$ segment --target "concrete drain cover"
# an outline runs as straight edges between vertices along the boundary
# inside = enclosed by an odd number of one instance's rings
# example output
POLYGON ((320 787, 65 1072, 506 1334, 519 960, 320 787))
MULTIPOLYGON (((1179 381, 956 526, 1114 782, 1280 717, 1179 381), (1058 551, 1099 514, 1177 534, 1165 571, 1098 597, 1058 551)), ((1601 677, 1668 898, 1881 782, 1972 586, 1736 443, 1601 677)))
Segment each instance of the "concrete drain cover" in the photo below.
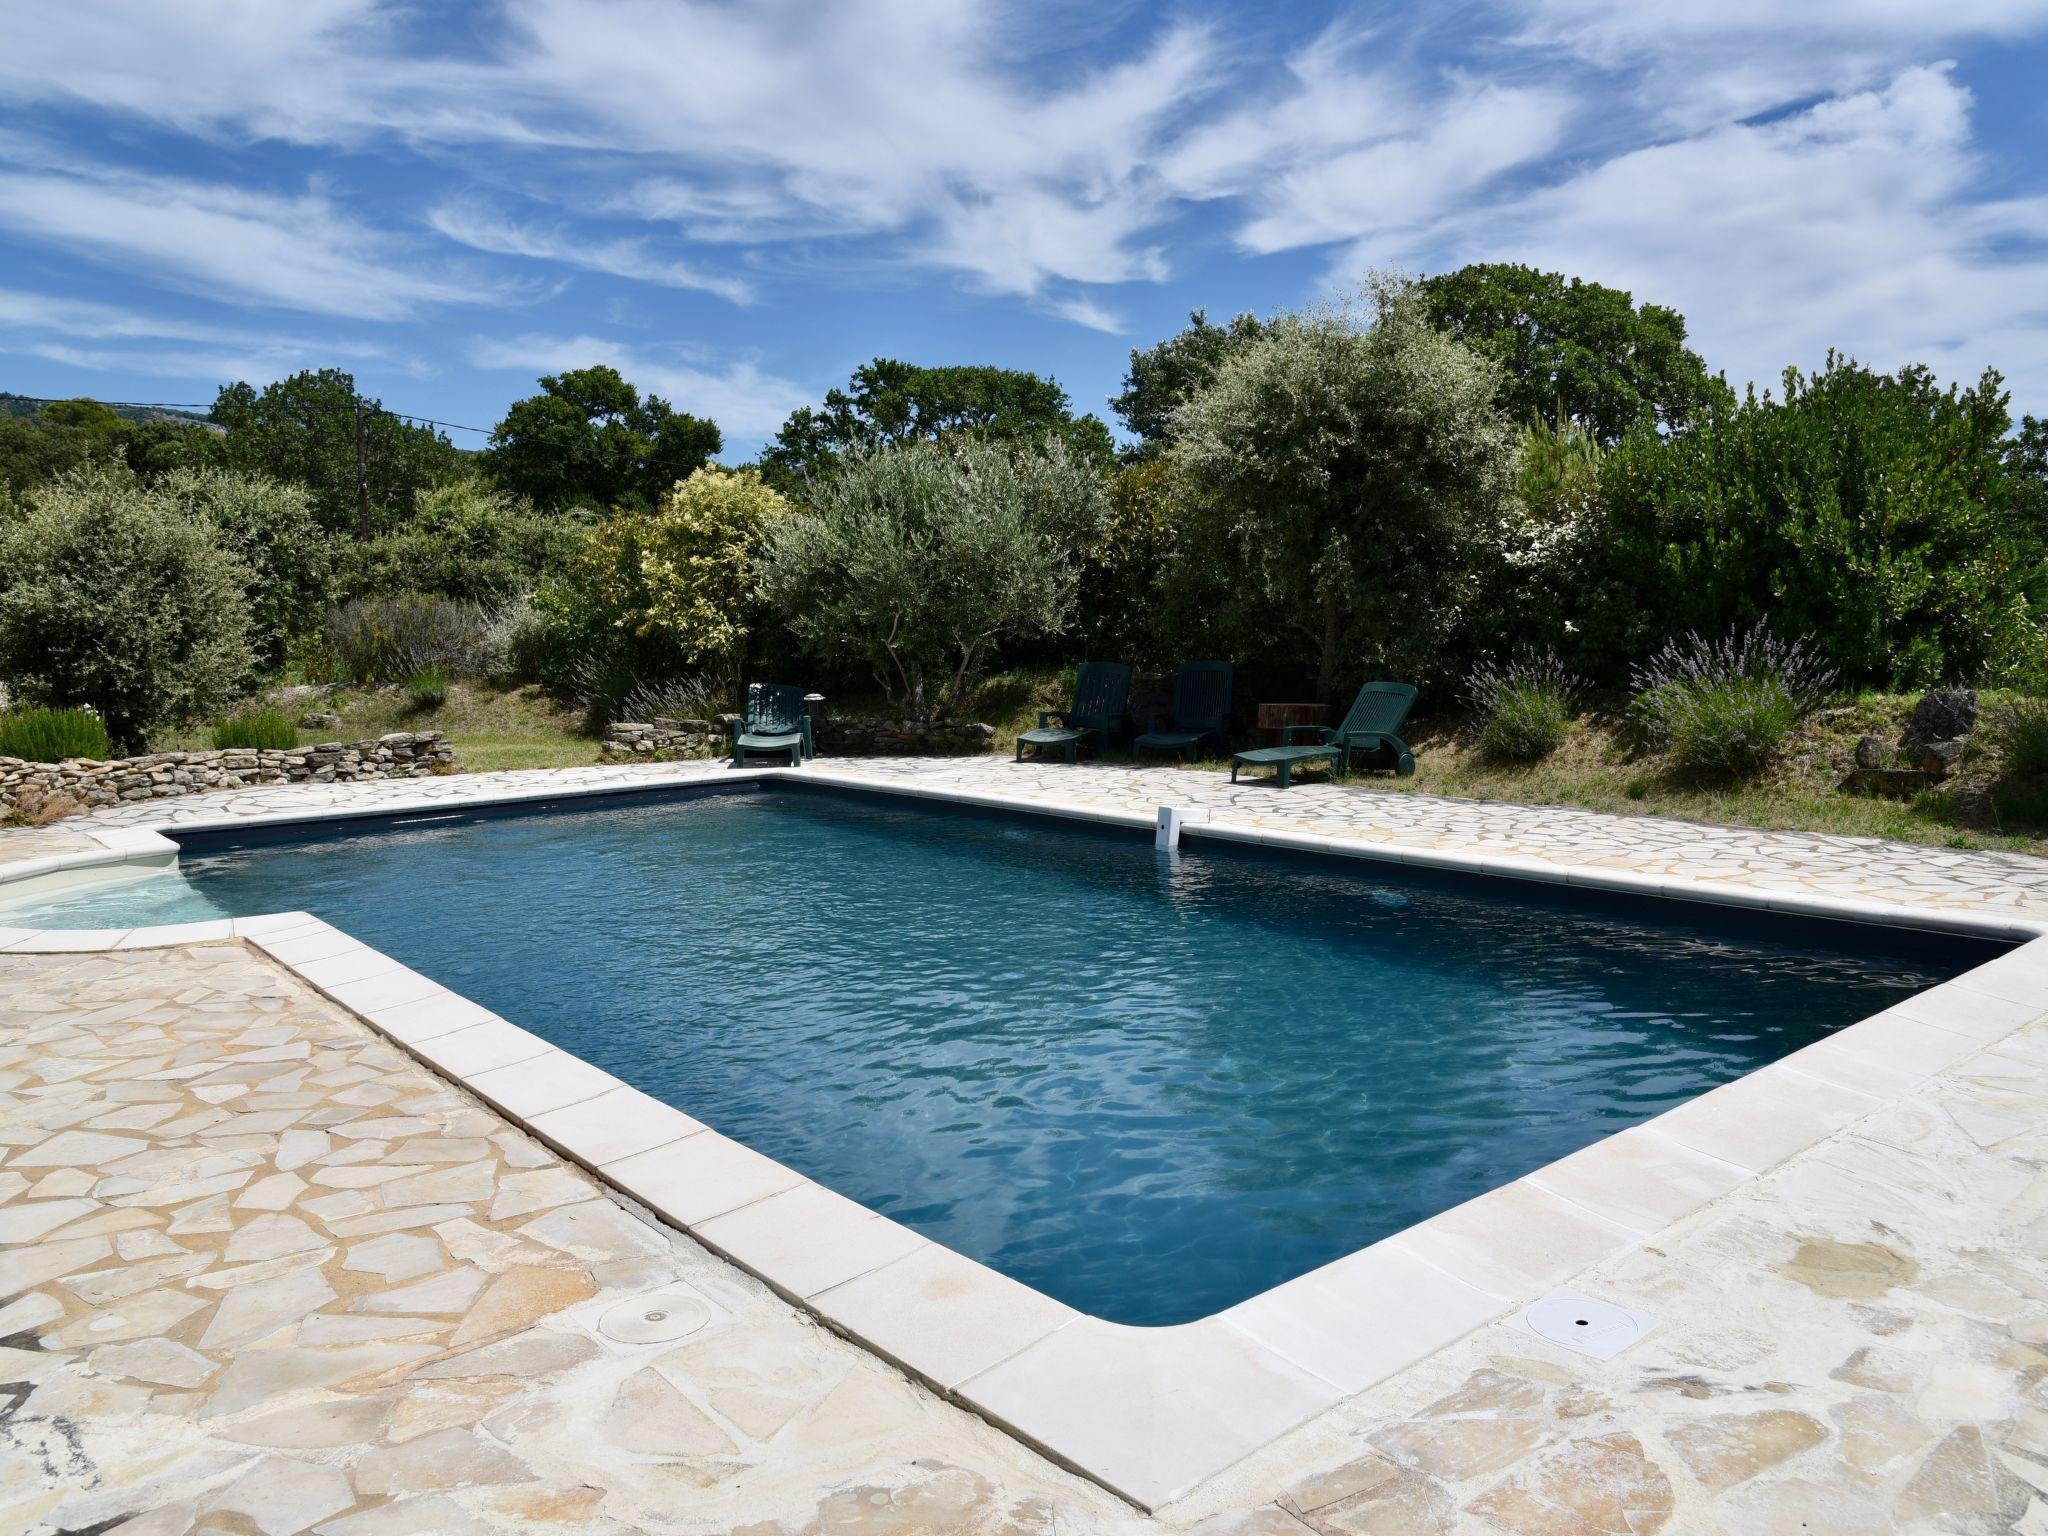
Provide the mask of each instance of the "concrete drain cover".
POLYGON ((1656 1325, 1654 1319, 1568 1289, 1554 1293, 1532 1305, 1516 1319, 1518 1325, 1550 1343, 1594 1358, 1607 1359, 1634 1344, 1656 1325))
POLYGON ((674 1341, 699 1331, 711 1319, 712 1310, 704 1300, 688 1292, 666 1291, 618 1303, 606 1310, 599 1322, 599 1330, 614 1341, 630 1344, 654 1344, 674 1341))

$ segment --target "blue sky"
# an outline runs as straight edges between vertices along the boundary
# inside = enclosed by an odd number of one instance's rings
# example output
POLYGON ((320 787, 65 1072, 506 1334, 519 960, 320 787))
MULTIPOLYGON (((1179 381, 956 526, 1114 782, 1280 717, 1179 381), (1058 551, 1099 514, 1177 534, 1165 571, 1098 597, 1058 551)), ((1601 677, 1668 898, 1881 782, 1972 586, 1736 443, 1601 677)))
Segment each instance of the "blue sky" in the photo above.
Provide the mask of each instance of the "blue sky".
POLYGON ((206 401, 219 383, 337 364, 395 409, 487 426, 543 372, 600 361, 723 426, 733 461, 867 357, 998 363, 1050 373, 1104 417, 1131 350, 1177 330, 1189 309, 1271 311, 1354 285, 1368 267, 1435 272, 1475 259, 1522 259, 1680 307, 1709 363, 1743 383, 1842 349, 1884 368, 1921 360, 1952 378, 1999 366, 2024 410, 2048 407, 2048 0, 1509 0, 1431 5, 1003 4, 980 0, 701 3, 697 0, 492 0, 468 6, 375 0, 67 0, 10 14, 0 72, 0 387, 38 395, 206 401))

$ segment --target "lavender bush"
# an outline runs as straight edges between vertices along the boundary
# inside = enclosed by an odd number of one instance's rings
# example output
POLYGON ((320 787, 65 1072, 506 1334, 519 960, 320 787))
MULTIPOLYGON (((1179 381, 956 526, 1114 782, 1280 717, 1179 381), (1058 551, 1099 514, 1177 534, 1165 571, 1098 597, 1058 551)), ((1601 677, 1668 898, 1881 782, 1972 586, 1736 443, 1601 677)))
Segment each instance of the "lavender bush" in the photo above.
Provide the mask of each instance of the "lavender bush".
POLYGON ((1560 744, 1568 726, 1579 689, 1578 681, 1553 656, 1483 665, 1468 678, 1467 692, 1484 717, 1478 740, 1484 754, 1506 762, 1533 763, 1549 755, 1560 744))
POLYGON ((1820 705, 1836 675, 1809 639, 1781 640, 1762 621, 1711 643, 1692 633, 1671 642, 1633 669, 1630 716, 1647 739, 1683 768, 1733 779, 1755 773, 1772 759, 1787 737, 1820 705))

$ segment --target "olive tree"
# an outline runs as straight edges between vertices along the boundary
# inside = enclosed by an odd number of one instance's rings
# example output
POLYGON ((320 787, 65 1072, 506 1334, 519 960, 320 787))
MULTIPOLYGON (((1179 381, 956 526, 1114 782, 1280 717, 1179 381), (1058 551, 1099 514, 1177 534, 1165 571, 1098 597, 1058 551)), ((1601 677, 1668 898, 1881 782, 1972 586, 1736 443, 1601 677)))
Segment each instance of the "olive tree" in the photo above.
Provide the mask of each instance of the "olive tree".
POLYGON ((1057 440, 1035 447, 1012 447, 969 438, 947 446, 919 441, 851 457, 838 475, 815 488, 809 504, 771 529, 760 573, 762 592, 799 637, 825 658, 855 660, 867 666, 893 702, 917 719, 957 713, 994 648, 1004 640, 1058 634, 1071 620, 1082 551, 1098 537, 1108 509, 1100 478, 1057 440))
POLYGON ((167 721, 195 717, 231 701, 253 666, 245 595, 253 579, 249 568, 227 551, 210 520, 185 513, 170 494, 141 486, 124 470, 93 464, 37 488, 19 512, 0 519, 0 676, 13 696, 32 704, 91 707, 100 714, 116 744, 132 749, 144 745, 149 731, 167 721))
POLYGON ((1444 635, 1453 630, 1479 564, 1495 550, 1514 499, 1519 431, 1495 405, 1495 365, 1431 326, 1417 289, 1398 279, 1374 277, 1362 299, 1281 316, 1218 362, 1213 378, 1172 413, 1173 460, 1191 485, 1192 532, 1213 544, 1217 560, 1241 572, 1232 601, 1264 632, 1293 634, 1315 655, 1317 690, 1327 697, 1363 666, 1423 677, 1445 669, 1444 635))

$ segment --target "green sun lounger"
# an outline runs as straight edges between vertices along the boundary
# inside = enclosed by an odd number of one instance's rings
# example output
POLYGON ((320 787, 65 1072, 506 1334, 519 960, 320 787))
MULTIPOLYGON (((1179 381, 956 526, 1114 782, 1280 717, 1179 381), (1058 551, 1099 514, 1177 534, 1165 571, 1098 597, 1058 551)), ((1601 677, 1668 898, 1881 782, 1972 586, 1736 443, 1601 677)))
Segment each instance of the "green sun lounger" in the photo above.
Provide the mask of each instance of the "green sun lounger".
POLYGON ((1184 662, 1177 671, 1173 709, 1153 714, 1151 728, 1134 740, 1134 749, 1179 752, 1193 763, 1203 740, 1214 739, 1220 746, 1225 742, 1231 703, 1233 668, 1227 661, 1184 662))
POLYGON ((749 686, 745 715, 732 723, 732 767, 745 766, 752 753, 774 754, 787 753, 792 767, 815 755, 811 720, 805 708, 805 690, 793 685, 755 684, 749 686))
POLYGON ((1327 763, 1334 777, 1342 778, 1348 770, 1353 752, 1372 753, 1371 767, 1391 768, 1398 776, 1412 776, 1415 761, 1409 747, 1397 734, 1416 696, 1416 688, 1407 684, 1374 681, 1363 687, 1341 725, 1334 729, 1314 726, 1290 726, 1283 733, 1283 745, 1235 753, 1232 763, 1232 782, 1236 783, 1241 767, 1270 767, 1275 770, 1278 788, 1290 787, 1292 769, 1312 763, 1327 763), (1296 744, 1297 735, 1319 736, 1315 744, 1296 744))
POLYGON ((1023 761, 1027 745, 1040 755, 1052 748, 1061 748, 1067 763, 1076 762, 1079 746, 1086 742, 1099 749, 1115 730, 1124 713, 1131 674, 1130 666, 1119 663, 1091 662, 1077 668, 1073 707, 1067 711, 1041 711, 1038 727, 1018 734, 1016 760, 1023 761), (1050 723, 1056 719, 1062 723, 1056 727, 1050 723))

